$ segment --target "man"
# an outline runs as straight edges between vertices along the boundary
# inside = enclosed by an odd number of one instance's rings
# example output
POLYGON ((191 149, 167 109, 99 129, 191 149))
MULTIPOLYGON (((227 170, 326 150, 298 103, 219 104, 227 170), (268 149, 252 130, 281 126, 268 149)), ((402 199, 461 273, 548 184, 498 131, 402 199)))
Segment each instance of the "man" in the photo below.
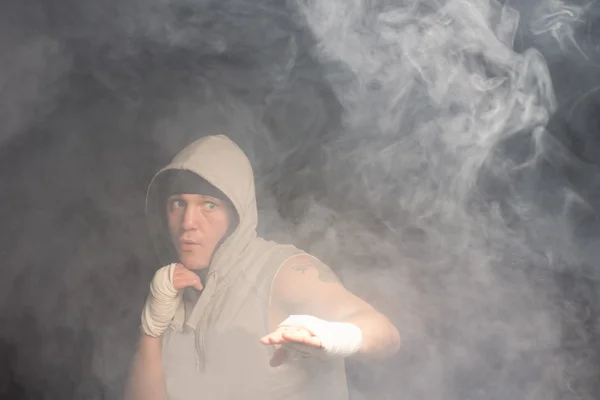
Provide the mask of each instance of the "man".
POLYGON ((314 257, 290 245, 281 245, 256 237, 257 213, 253 172, 249 161, 241 149, 223 134, 197 140, 179 153, 169 165, 157 173, 149 186, 146 208, 151 235, 164 266, 154 276, 142 315, 142 329, 138 352, 133 363, 127 396, 132 400, 240 399, 255 400, 275 399, 332 400, 349 399, 343 359, 350 356, 386 357, 399 349, 399 333, 386 317, 344 288, 330 268, 314 257))

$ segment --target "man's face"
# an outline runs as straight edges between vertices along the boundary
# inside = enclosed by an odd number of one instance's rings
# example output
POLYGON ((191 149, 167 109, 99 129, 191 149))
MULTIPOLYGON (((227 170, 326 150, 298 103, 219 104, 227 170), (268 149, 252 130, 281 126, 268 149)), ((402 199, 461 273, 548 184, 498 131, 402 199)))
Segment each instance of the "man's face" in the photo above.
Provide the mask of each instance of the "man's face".
POLYGON ((171 195, 167 201, 167 213, 170 235, 173 243, 178 253, 181 263, 189 269, 199 270, 208 267, 213 253, 217 245, 227 232, 230 221, 229 213, 224 202, 216 198, 195 194, 171 195))

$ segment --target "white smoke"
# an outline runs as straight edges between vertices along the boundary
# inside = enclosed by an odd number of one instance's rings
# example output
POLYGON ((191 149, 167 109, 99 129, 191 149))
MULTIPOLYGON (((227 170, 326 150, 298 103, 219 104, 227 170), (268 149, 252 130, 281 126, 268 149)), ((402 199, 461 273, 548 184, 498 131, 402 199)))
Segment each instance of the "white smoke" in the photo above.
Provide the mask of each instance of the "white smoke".
POLYGON ((578 5, 568 4, 560 0, 543 0, 536 4, 530 26, 531 32, 535 35, 545 35, 549 34, 557 43, 562 53, 568 53, 571 47, 577 50, 582 56, 587 58, 588 56, 578 43, 576 37, 576 29, 585 23, 584 14, 590 9, 593 2, 583 5, 578 5))
MULTIPOLYGON (((496 1, 410 1, 406 2, 334 1, 297 1, 299 13, 316 38, 315 52, 345 111, 339 138, 325 147, 328 159, 322 176, 331 195, 326 207, 315 202, 297 232, 310 249, 337 266, 349 286, 374 301, 394 317, 404 337, 403 363, 379 372, 393 382, 372 392, 383 398, 436 399, 492 398, 525 399, 591 398, 569 387, 570 375, 562 351, 564 309, 555 302, 558 290, 546 271, 576 270, 583 259, 577 256, 570 209, 588 206, 565 182, 547 182, 540 170, 549 162, 573 158, 544 129, 557 104, 545 59, 535 48, 516 53, 513 45, 519 24, 519 12, 496 1)), ((548 5, 539 5, 534 23, 536 35, 542 33, 541 21, 549 19, 548 5)), ((563 25, 551 31, 561 43, 573 33, 563 25)), ((570 7, 571 13, 580 12, 582 8, 570 7)))
MULTIPOLYGON (((0 142, 45 119, 61 86, 55 85, 75 61, 68 94, 79 101, 64 101, 45 128, 61 140, 41 151, 23 151, 22 169, 4 198, 5 221, 22 212, 29 217, 10 220, 7 263, 15 266, 0 284, 14 324, 2 334, 20 346, 14 368, 20 379, 60 398, 119 398, 138 331, 139 312, 154 260, 149 243, 144 243, 143 192, 159 159, 164 161, 193 139, 218 130, 226 131, 247 151, 256 168, 262 231, 277 241, 294 243, 316 254, 338 271, 349 288, 389 315, 403 335, 403 346, 396 359, 363 367, 348 361, 354 399, 570 399, 593 399, 597 351, 589 347, 594 343, 593 308, 569 298, 556 276, 572 277, 574 292, 585 289, 581 279, 598 279, 598 223, 592 199, 600 178, 597 168, 569 152, 547 122, 561 103, 558 88, 578 84, 594 95, 586 78, 556 79, 554 63, 551 77, 542 53, 560 59, 576 50, 594 62, 594 41, 582 44, 581 30, 590 23, 591 3, 547 1, 505 2, 478 0, 336 0, 277 2, 238 0, 83 0, 50 6, 24 7, 41 19, 21 24, 3 11, 0 42, 2 57, 0 113, 5 119, 0 142), (540 48, 521 49, 528 40, 540 48), (69 338, 81 336, 86 340, 73 344, 69 338), (13 309, 15 295, 23 304, 13 309), (30 243, 43 243, 32 252, 30 243)), ((584 298, 597 299, 597 286, 591 285, 584 298)))

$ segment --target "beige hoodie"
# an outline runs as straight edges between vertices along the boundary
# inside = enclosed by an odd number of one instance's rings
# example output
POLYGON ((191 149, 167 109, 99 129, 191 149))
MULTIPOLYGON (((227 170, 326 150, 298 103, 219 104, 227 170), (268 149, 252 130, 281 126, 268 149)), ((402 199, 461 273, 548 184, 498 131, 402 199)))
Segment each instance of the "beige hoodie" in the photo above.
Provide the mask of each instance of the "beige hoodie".
POLYGON ((174 262, 173 253, 159 214, 165 207, 158 203, 157 181, 162 173, 169 170, 188 170, 197 174, 219 189, 230 199, 239 216, 238 226, 216 251, 212 259, 202 294, 198 300, 188 292, 163 338, 163 366, 169 399, 178 400, 198 399, 219 400, 245 399, 250 400, 280 399, 299 400, 346 400, 348 396, 344 364, 343 359, 325 362, 314 359, 302 359, 274 368, 268 365, 274 348, 260 344, 259 339, 268 333, 271 284, 280 266, 289 258, 303 252, 290 245, 279 245, 257 237, 257 212, 253 172, 249 161, 240 148, 224 135, 214 135, 197 140, 180 152, 168 166, 159 171, 150 184, 146 206, 150 232, 163 264, 174 262))

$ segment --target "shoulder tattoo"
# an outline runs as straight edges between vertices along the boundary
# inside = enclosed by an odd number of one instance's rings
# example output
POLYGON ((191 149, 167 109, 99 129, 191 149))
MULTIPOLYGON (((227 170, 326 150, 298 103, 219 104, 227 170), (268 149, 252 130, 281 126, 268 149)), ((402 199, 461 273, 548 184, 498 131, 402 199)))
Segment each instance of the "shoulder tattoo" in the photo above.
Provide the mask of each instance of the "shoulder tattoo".
POLYGON ((316 269, 318 273, 318 277, 320 281, 327 283, 339 283, 340 281, 332 269, 326 265, 322 263, 315 263, 305 262, 292 265, 292 270, 304 274, 308 270, 312 269, 316 269))

